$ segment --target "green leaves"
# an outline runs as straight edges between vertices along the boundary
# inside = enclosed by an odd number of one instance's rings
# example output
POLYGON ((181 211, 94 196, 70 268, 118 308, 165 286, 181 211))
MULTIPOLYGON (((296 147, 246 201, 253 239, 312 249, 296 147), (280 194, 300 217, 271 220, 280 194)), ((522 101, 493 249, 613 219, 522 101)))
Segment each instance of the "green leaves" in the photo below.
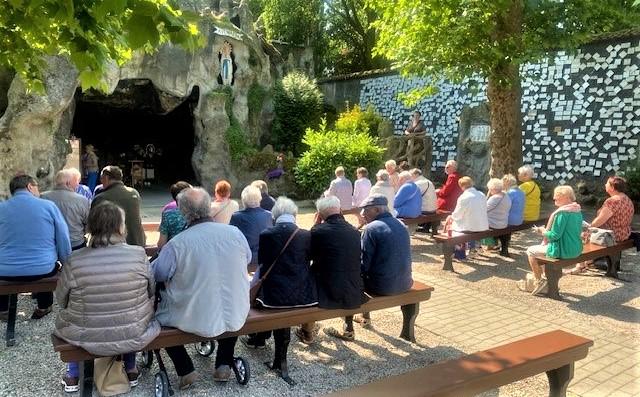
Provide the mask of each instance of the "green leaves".
POLYGON ((120 65, 132 58, 132 50, 143 48, 149 52, 165 42, 171 42, 192 50, 203 46, 204 40, 197 27, 197 20, 192 13, 184 16, 181 11, 172 7, 167 0, 104 0, 84 1, 62 0, 0 0, 0 64, 16 71, 27 84, 28 89, 42 91, 42 76, 45 66, 43 59, 47 56, 63 55, 69 56, 79 72, 79 78, 83 89, 91 88, 106 89, 106 84, 102 78, 110 61, 120 65))

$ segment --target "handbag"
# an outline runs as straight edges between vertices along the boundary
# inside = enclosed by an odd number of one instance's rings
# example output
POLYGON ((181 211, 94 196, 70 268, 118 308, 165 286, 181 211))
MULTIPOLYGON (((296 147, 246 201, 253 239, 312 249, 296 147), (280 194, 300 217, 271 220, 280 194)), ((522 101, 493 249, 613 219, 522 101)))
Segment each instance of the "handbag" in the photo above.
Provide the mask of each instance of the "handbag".
POLYGON ((250 288, 249 295, 250 306, 253 308, 258 307, 257 298, 260 290, 264 281, 274 267, 277 261, 286 249, 294 237, 298 232, 300 228, 296 228, 291 235, 279 253, 274 260, 271 266, 267 272, 258 279, 256 283, 250 288))
POLYGON ((589 238, 590 243, 603 246, 608 247, 615 245, 615 239, 613 235, 613 231, 604 229, 596 228, 590 228, 590 240, 589 238))
POLYGON ((112 357, 102 357, 94 360, 94 377, 96 388, 100 396, 112 396, 129 392, 131 389, 127 375, 124 366, 124 361, 122 360, 122 356, 116 356, 112 357))

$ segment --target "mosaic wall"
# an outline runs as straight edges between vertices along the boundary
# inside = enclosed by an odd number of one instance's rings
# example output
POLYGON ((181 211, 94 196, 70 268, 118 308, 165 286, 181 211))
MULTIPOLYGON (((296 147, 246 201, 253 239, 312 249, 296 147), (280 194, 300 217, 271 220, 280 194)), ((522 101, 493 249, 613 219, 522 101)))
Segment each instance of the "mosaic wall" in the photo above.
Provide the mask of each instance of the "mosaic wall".
MULTIPOLYGON (((588 45, 571 55, 560 52, 549 62, 524 65, 522 69, 523 154, 525 163, 533 164, 539 178, 563 183, 577 176, 598 177, 613 173, 628 161, 637 158, 640 137, 640 38, 629 39, 619 42, 588 45)), ((453 84, 442 81, 437 84, 439 91, 436 95, 425 98, 415 107, 422 113, 425 124, 432 135, 434 146, 434 169, 443 167, 447 159, 455 158, 458 132, 458 117, 465 106, 478 104, 486 100, 486 85, 482 84, 475 90, 470 90, 468 82, 453 84)), ((398 94, 427 84, 425 80, 416 78, 404 79, 397 75, 390 75, 361 80, 360 103, 364 106, 370 103, 382 114, 392 120, 397 134, 404 130, 414 109, 405 107, 397 98, 398 94)))

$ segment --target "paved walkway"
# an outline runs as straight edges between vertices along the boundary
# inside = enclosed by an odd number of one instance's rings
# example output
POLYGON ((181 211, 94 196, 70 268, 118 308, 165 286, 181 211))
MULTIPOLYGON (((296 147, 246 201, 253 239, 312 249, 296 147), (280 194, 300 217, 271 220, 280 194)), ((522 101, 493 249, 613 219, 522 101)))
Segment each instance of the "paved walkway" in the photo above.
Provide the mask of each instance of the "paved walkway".
POLYGON ((575 369, 575 376, 569 388, 570 393, 580 396, 640 396, 640 352, 638 348, 639 338, 598 329, 597 325, 585 326, 574 326, 570 318, 551 318, 545 311, 512 303, 477 290, 471 290, 452 279, 426 277, 419 273, 414 273, 414 278, 436 287, 431 299, 421 307, 422 313, 418 318, 416 325, 451 341, 453 345, 462 347, 467 352, 482 350, 529 336, 556 329, 562 329, 594 340, 594 346, 585 360, 577 362, 575 369))

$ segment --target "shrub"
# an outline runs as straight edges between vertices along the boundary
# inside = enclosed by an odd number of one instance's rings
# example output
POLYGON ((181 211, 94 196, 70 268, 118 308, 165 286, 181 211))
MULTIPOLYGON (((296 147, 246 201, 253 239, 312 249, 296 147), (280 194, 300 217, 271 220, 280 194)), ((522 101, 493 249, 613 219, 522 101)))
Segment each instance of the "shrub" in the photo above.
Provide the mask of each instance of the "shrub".
POLYGON ((627 180, 627 193, 629 197, 637 206, 640 201, 640 155, 634 161, 630 161, 626 166, 626 170, 620 174, 627 180))
POLYGON ((275 117, 272 127, 272 136, 274 145, 278 150, 291 151, 296 155, 300 154, 303 149, 301 142, 302 136, 307 128, 315 128, 319 125, 322 113, 323 99, 322 95, 314 81, 310 79, 305 75, 299 72, 292 72, 277 83, 274 92, 274 107, 275 117))
POLYGON ((230 124, 228 128, 225 132, 225 139, 229 148, 229 153, 232 160, 235 161, 241 160, 242 158, 255 151, 255 150, 251 145, 240 123, 235 116, 232 109, 233 93, 231 87, 224 86, 209 92, 209 95, 221 95, 225 96, 225 110, 229 119, 230 124))
POLYGON ((376 112, 373 106, 369 104, 364 112, 358 104, 340 115, 335 124, 336 130, 343 131, 355 131, 368 133, 370 136, 374 137, 378 136, 378 128, 384 119, 383 117, 376 112))
POLYGON ((295 170, 296 183, 312 197, 317 197, 328 187, 330 182, 334 177, 335 167, 342 165, 345 169, 347 176, 352 177, 358 167, 362 166, 371 171, 377 170, 381 166, 384 149, 377 146, 377 140, 365 132, 353 130, 349 131, 343 130, 327 130, 324 119, 318 130, 308 128, 304 136, 303 141, 309 148, 298 161, 295 170))

